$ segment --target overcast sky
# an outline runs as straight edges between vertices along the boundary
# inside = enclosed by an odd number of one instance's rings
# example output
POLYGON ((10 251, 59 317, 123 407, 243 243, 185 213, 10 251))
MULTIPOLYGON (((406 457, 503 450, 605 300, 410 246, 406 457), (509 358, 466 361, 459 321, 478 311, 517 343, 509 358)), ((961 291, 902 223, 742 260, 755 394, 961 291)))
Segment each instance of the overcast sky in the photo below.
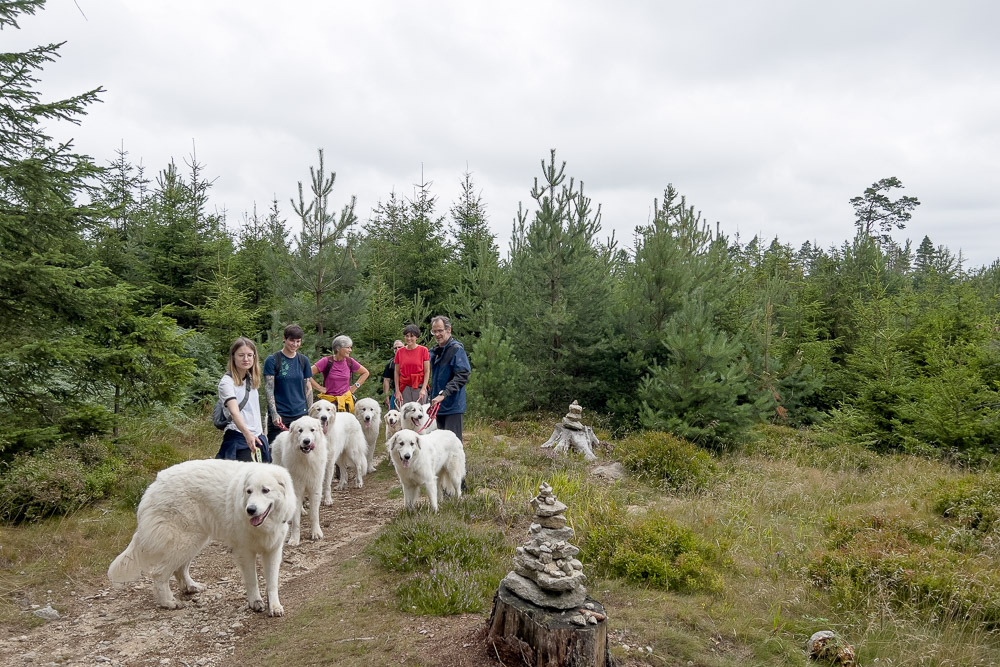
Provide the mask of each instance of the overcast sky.
POLYGON ((471 170, 504 251, 519 201, 530 203, 529 190, 551 148, 603 209, 603 230, 630 246, 634 227, 648 222, 655 199, 670 182, 710 221, 745 242, 758 235, 797 247, 807 239, 828 248, 854 236, 853 213, 848 200, 882 177, 896 176, 922 204, 896 240, 929 238, 966 257, 970 269, 1000 258, 996 229, 1000 211, 1000 2, 922 1, 762 2, 343 2, 328 0, 75 0, 51 0, 43 11, 0 33, 0 51, 65 40, 61 58, 41 75, 48 99, 102 86, 107 90, 80 126, 67 129, 79 149, 105 164, 121 146, 153 176, 173 157, 181 164, 194 148, 214 183, 210 200, 235 226, 255 203, 263 212, 275 195, 294 229, 290 200, 324 147, 327 169, 338 172, 332 201, 338 209, 356 194, 361 221, 392 191, 410 197, 423 172, 444 215, 458 194, 463 173, 471 170))

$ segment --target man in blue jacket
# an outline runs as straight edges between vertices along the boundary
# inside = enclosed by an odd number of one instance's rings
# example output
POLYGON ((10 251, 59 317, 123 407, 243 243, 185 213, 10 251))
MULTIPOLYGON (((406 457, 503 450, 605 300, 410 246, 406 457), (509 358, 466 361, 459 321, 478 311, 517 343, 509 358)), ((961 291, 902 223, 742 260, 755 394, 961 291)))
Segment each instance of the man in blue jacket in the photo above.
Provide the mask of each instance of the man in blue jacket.
POLYGON ((462 344, 451 336, 452 330, 449 318, 445 316, 437 316, 431 319, 431 332, 437 344, 430 352, 430 358, 432 375, 431 382, 432 407, 439 404, 436 422, 438 428, 453 431, 461 441, 462 435, 463 414, 466 408, 466 398, 465 385, 468 381, 471 368, 468 357, 462 344))

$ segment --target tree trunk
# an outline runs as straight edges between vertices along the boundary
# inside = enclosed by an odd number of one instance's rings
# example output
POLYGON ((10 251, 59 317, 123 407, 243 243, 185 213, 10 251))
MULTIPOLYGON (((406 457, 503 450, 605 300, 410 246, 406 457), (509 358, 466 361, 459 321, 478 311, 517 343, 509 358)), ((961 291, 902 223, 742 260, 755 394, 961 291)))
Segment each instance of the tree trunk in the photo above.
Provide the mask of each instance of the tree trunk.
POLYGON ((586 602, 593 605, 593 610, 585 610, 588 616, 600 619, 596 624, 577 625, 570 618, 582 614, 577 608, 562 611, 543 608, 521 599, 501 585, 495 597, 489 625, 488 641, 507 665, 524 665, 528 667, 607 667, 611 664, 607 638, 607 622, 602 604, 588 598, 586 602))

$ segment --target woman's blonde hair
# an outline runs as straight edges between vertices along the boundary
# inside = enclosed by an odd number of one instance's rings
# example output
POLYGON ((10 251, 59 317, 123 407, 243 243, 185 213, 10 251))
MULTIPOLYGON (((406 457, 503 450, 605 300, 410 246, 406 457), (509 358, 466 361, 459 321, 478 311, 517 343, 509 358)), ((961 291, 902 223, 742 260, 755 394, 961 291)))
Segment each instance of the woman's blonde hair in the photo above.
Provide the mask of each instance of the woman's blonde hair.
POLYGON ((254 365, 247 373, 250 377, 250 382, 253 389, 259 388, 261 375, 261 369, 259 357, 255 343, 247 337, 239 337, 231 345, 228 358, 227 370, 234 380, 234 386, 242 386, 243 382, 243 373, 242 369, 238 368, 235 359, 235 355, 238 350, 243 347, 248 347, 254 352, 254 365))

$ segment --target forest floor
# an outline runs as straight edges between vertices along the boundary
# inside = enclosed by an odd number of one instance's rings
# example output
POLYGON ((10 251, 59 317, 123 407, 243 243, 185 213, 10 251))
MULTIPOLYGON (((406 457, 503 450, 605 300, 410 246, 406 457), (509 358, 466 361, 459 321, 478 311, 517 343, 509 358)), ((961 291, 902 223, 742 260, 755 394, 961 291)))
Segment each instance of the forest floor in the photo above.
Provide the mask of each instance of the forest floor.
MULTIPOLYGON (((194 561, 191 574, 208 588, 202 593, 184 598, 185 609, 165 610, 156 607, 146 578, 115 590, 106 580, 62 582, 47 593, 60 618, 31 629, 11 627, 0 635, 0 665, 183 665, 187 667, 244 664, 255 648, 290 629, 296 634, 310 623, 297 613, 321 597, 338 609, 337 600, 343 602, 344 657, 289 650, 286 658, 299 664, 352 663, 350 654, 355 653, 359 664, 387 664, 390 655, 393 664, 434 665, 479 665, 490 662, 483 639, 485 616, 420 617, 396 619, 390 629, 377 621, 378 614, 357 613, 360 584, 353 573, 359 568, 342 568, 343 563, 356 563, 379 529, 403 508, 401 498, 389 492, 397 484, 387 460, 363 488, 335 492, 334 505, 320 509, 325 539, 312 542, 305 529, 300 547, 285 547, 280 575, 280 596, 287 615, 276 619, 248 610, 242 580, 226 547, 212 542, 194 561), (373 643, 389 650, 382 658, 372 653, 373 643)), ((35 606, 24 600, 25 611, 35 606)))

